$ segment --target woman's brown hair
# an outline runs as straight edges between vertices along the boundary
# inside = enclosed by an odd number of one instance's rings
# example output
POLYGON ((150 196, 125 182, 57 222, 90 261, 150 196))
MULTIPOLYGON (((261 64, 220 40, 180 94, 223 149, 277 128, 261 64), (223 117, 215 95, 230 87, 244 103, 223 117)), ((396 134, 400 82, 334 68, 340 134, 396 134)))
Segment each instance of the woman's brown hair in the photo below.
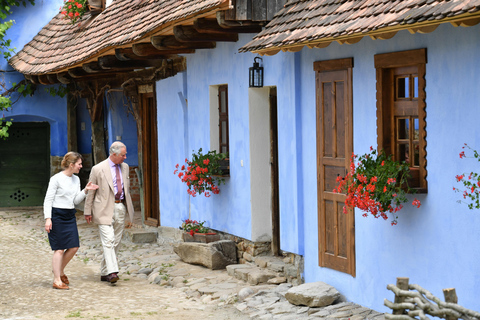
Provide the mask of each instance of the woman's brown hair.
POLYGON ((71 151, 71 152, 66 153, 61 163, 61 167, 64 169, 65 169, 69 168, 70 164, 74 164, 80 159, 84 160, 83 159, 82 155, 76 152, 71 151))

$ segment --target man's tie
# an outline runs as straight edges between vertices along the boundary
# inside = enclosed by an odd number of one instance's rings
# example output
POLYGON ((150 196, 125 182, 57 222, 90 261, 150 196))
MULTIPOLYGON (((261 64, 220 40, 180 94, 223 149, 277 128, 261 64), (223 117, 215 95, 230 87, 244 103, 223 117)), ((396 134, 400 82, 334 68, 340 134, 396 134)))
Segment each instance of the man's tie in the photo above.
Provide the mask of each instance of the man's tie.
POLYGON ((120 200, 121 195, 122 191, 122 185, 121 178, 120 174, 119 165, 115 165, 116 175, 117 193, 115 196, 116 201, 117 200, 120 200))

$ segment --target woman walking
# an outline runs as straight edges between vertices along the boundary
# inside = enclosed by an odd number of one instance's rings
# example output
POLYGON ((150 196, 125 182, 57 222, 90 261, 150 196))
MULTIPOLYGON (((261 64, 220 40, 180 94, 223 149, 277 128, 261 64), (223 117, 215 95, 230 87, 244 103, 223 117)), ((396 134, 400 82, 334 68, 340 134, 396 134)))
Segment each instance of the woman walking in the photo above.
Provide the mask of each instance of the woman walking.
POLYGON ((49 183, 44 203, 45 230, 47 231, 50 245, 53 251, 52 265, 54 277, 53 288, 58 289, 68 289, 69 281, 63 270, 73 257, 77 251, 79 246, 79 238, 75 214, 76 213, 75 206, 80 203, 85 199, 88 190, 95 190, 99 187, 89 182, 84 190, 80 190, 80 180, 77 175, 82 167, 82 157, 79 153, 73 152, 68 152, 64 157, 61 163, 62 171, 51 177, 49 183))

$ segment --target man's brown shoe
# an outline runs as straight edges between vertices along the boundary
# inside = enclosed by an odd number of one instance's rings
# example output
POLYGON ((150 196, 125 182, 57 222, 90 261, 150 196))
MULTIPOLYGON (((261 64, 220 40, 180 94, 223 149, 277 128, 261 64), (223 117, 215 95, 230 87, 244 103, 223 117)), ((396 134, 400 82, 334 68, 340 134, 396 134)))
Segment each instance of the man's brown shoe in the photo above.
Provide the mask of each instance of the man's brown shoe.
POLYGON ((60 285, 55 284, 57 283, 53 283, 53 288, 58 289, 64 290, 68 290, 69 288, 66 284, 62 282, 62 284, 60 285))
POLYGON ((108 275, 107 276, 106 281, 111 282, 109 283, 114 283, 118 281, 119 279, 118 275, 116 274, 118 273, 112 273, 108 275))

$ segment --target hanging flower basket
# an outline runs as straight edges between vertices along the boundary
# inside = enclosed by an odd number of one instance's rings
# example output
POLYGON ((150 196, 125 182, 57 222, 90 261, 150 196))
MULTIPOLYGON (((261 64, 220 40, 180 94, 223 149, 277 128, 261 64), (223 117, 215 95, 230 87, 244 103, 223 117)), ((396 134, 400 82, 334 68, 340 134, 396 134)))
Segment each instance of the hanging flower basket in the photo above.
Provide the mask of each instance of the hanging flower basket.
POLYGON ((229 173, 229 167, 227 155, 222 153, 218 154, 214 151, 210 151, 203 155, 201 147, 198 152, 192 154, 191 160, 185 159, 185 165, 176 164, 174 172, 188 187, 187 193, 193 197, 203 193, 205 197, 209 197, 213 194, 217 194, 221 191, 218 186, 225 183, 225 179, 223 177, 229 173))
MULTIPOLYGON (((346 193, 346 198, 345 205, 343 209, 345 214, 350 209, 356 207, 364 211, 363 217, 367 217, 368 212, 376 218, 388 219, 387 214, 391 214, 393 218, 391 224, 396 226, 398 217, 398 212, 403 208, 403 204, 407 202, 406 194, 416 192, 408 185, 409 171, 409 165, 404 162, 401 163, 392 159, 392 155, 387 155, 382 151, 378 152, 370 146, 370 152, 359 157, 353 154, 350 163, 350 170, 345 177, 338 176, 337 180, 338 186, 332 191, 335 193, 346 193)), ((419 209, 421 202, 415 198, 411 204, 419 209)))

